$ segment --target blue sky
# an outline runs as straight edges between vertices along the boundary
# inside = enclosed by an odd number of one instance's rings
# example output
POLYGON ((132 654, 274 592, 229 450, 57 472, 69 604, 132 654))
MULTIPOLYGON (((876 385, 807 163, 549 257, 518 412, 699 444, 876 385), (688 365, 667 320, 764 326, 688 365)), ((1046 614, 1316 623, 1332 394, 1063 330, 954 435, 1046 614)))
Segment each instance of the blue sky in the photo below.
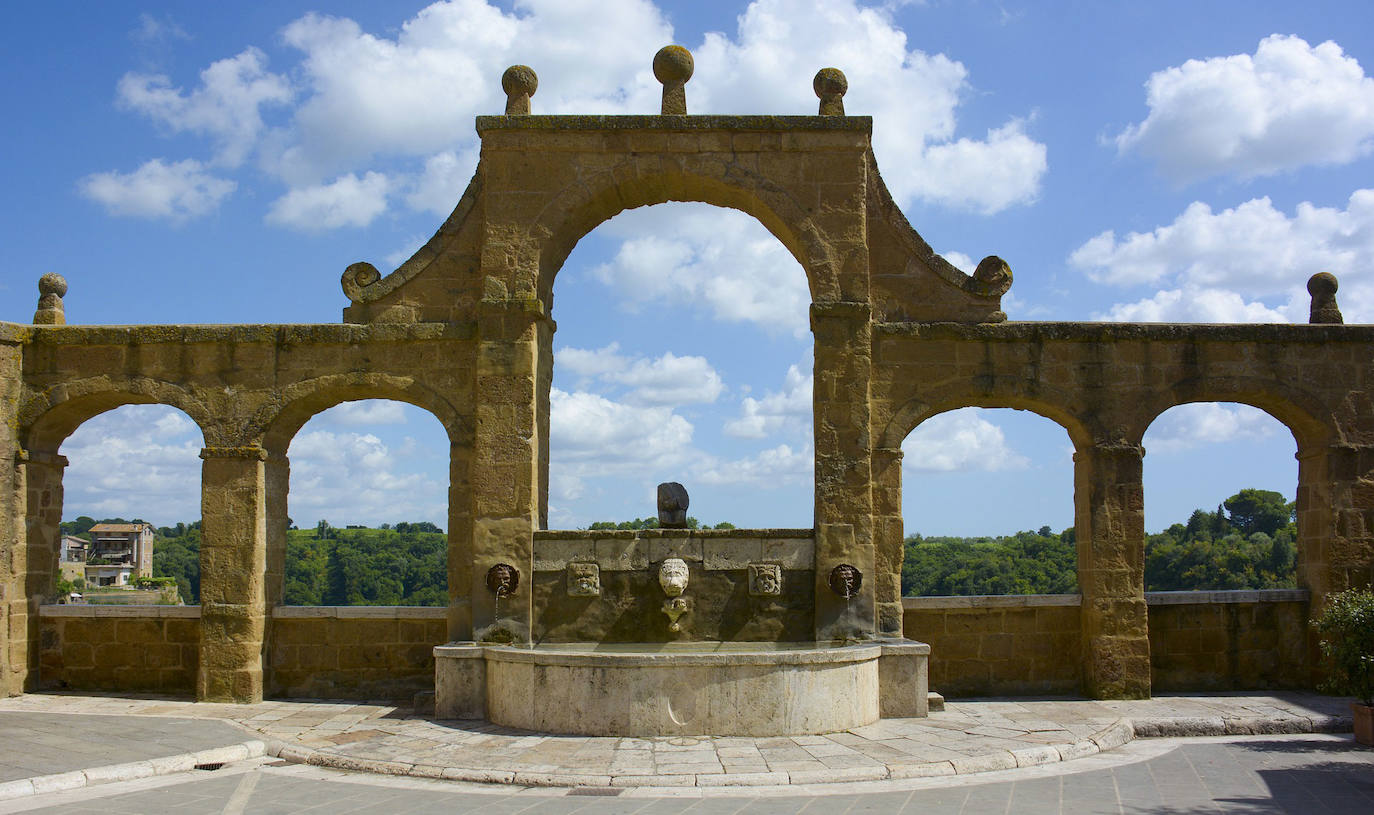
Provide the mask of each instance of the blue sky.
MULTIPOLYGON (((988 253, 1008 259, 1016 279, 1004 306, 1012 320, 1305 322, 1305 279, 1319 270, 1337 274, 1346 322, 1374 321, 1374 11, 1367 3, 858 2, 854 0, 656 3, 644 0, 441 3, 31 4, 8 11, 0 96, 10 111, 0 157, 8 194, 0 204, 1 320, 30 321, 40 273, 56 271, 68 278, 67 317, 73 324, 337 322, 346 301, 337 282, 345 265, 364 259, 389 272, 435 230, 456 202, 476 163, 475 115, 502 111, 499 75, 509 63, 529 63, 541 77, 534 112, 656 113, 650 61, 659 46, 676 41, 695 52, 688 110, 698 113, 814 113, 813 72, 832 64, 849 75, 848 112, 873 115, 878 166, 909 219, 937 251, 966 268, 988 253)), ((810 344, 804 276, 790 256, 750 217, 704 206, 670 205, 623 213, 580 242, 557 281, 551 525, 562 528, 650 514, 657 481, 681 480, 693 495, 692 515, 744 525, 810 525, 810 344)), ((964 411, 937 417, 907 439, 904 506, 908 532, 989 535, 1072 523, 1072 464, 1068 435, 1046 419, 1013 411, 964 411)), ((445 442, 431 416, 393 403, 356 403, 317 416, 293 443, 291 513, 300 524, 444 520, 445 442)), ((198 516, 199 432, 180 413, 144 406, 97 416, 68 440, 67 514, 142 516, 161 525, 198 516)), ((1294 440, 1282 426, 1252 408, 1206 405, 1169 411, 1146 436, 1147 527, 1155 530, 1248 486, 1295 492, 1294 440)))

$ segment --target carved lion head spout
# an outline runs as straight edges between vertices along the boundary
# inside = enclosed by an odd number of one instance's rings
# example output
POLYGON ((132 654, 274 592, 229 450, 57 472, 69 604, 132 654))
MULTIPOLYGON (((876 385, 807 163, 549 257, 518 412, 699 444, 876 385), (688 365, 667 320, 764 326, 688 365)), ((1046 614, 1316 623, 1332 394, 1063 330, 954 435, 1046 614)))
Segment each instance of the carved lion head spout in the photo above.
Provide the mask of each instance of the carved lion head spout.
POLYGON ((678 597, 685 591, 688 581, 688 567, 685 561, 680 558, 667 558, 662 563, 659 570, 659 582, 665 593, 670 597, 678 597))

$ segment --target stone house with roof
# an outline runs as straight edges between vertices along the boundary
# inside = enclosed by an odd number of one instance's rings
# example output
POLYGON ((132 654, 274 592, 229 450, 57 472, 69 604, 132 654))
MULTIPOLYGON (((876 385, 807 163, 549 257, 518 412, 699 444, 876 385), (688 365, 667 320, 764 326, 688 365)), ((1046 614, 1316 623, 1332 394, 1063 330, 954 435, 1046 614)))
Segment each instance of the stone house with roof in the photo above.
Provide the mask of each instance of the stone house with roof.
POLYGON ((88 585, 99 586, 126 586, 134 576, 151 576, 154 532, 152 525, 141 522, 130 523, 100 523, 90 528, 91 542, 85 568, 85 578, 88 585))

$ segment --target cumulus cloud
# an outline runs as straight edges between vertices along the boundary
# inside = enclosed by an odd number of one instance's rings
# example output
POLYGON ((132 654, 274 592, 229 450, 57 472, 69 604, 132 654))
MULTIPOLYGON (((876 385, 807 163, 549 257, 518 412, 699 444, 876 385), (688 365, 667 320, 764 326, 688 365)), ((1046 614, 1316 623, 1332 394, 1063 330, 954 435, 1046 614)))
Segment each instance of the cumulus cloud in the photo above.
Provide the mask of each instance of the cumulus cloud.
POLYGON ((664 462, 682 459, 692 441, 693 425, 668 407, 631 405, 613 401, 597 394, 581 391, 569 393, 555 388, 551 390, 550 438, 551 458, 561 463, 596 461, 599 466, 635 468, 646 462, 664 462))
POLYGON ((725 422, 724 429, 727 435, 739 438, 763 438, 784 429, 800 430, 809 425, 812 416, 813 398, 813 374, 793 364, 785 375, 783 387, 780 391, 769 391, 761 398, 745 397, 741 402, 740 417, 725 422))
POLYGON ((361 178, 351 173, 339 177, 331 183, 292 189, 273 203, 266 217, 268 223, 309 231, 317 231, 347 226, 362 227, 370 223, 386 209, 390 182, 383 173, 368 172, 361 178))
POLYGON ((576 377, 581 377, 579 385, 584 388, 593 381, 622 386, 627 389, 626 400, 636 405, 671 405, 714 402, 724 390, 724 384, 720 376, 703 356, 680 356, 667 352, 655 359, 619 354, 619 343, 612 343, 602 348, 593 350, 565 347, 555 352, 555 364, 563 366, 576 377))
POLYGON ((731 322, 753 322, 768 331, 787 331, 800 338, 808 333, 810 294, 804 270, 777 239, 749 215, 704 205, 679 203, 628 211, 609 221, 604 228, 609 236, 623 239, 612 260, 592 268, 592 275, 613 290, 623 306, 634 309, 652 305, 692 304, 719 319, 731 322))
MULTIPOLYGON (((664 11, 648 0, 519 0, 509 12, 486 0, 451 0, 431 4, 403 22, 391 37, 366 31, 353 19, 310 13, 286 25, 281 38, 300 58, 283 73, 269 72, 264 52, 254 47, 206 67, 197 86, 187 91, 163 73, 130 73, 119 83, 120 102, 173 131, 203 135, 214 141, 219 162, 234 166, 256 151, 262 166, 294 189, 315 189, 330 179, 374 170, 379 159, 422 162, 423 169, 387 168, 388 176, 407 177, 405 203, 413 209, 446 213, 472 171, 477 156, 471 117, 504 110, 499 78, 507 64, 531 62, 544 79, 533 103, 540 113, 648 113, 657 111, 660 90, 646 53, 636 48, 606 47, 606 43, 664 43, 676 39, 664 11), (281 109, 276 125, 265 124, 263 110, 281 109)), ((687 93, 693 112, 805 114, 817 109, 810 79, 820 66, 840 66, 849 77, 848 111, 876 116, 875 146, 899 203, 921 200, 987 214, 1034 200, 1046 169, 1045 146, 1027 133, 1029 110, 1009 109, 1007 121, 980 137, 958 134, 956 112, 969 87, 967 69, 956 60, 912 48, 886 6, 865 7, 853 0, 754 0, 738 19, 735 31, 709 33, 695 47, 696 73, 687 93)))
POLYGON ((1170 224, 1146 233, 1132 232, 1120 239, 1109 230, 1084 243, 1070 255, 1069 262, 1096 281, 1118 286, 1153 285, 1157 293, 1138 301, 1115 305, 1101 316, 1111 319, 1240 322, 1306 321, 1308 298, 1304 284, 1311 275, 1322 270, 1334 273, 1341 279, 1340 302, 1348 322, 1366 322, 1374 315, 1374 210, 1374 189, 1360 189, 1351 194, 1345 210, 1300 203, 1291 217, 1276 208, 1267 197, 1250 200, 1234 208, 1214 212, 1206 203, 1194 202, 1170 224))
POLYGON ((181 412, 167 406, 139 405, 119 408, 88 420, 66 439, 60 450, 70 461, 64 475, 64 517, 71 518, 78 516, 139 518, 159 526, 200 519, 201 450, 203 443, 198 427, 181 412))
POLYGON ((161 159, 152 159, 129 174, 112 171, 92 174, 81 180, 78 187, 82 195, 102 205, 110 215, 157 218, 181 221, 210 213, 237 188, 236 182, 211 175, 200 162, 188 159, 168 164, 161 159))
POLYGON ((290 445, 291 477, 289 513, 301 525, 313 524, 316 520, 325 519, 341 526, 347 523, 373 524, 403 520, 427 520, 447 528, 447 480, 407 467, 404 473, 397 464, 413 460, 420 453, 415 439, 407 438, 394 451, 375 434, 309 429, 297 434, 290 445))
POLYGON ((1238 441, 1256 441, 1287 432, 1283 425, 1263 411, 1243 404, 1198 403, 1177 406, 1168 410, 1155 420, 1144 436, 1143 445, 1149 453, 1176 453, 1214 444, 1238 441))
POLYGON ((695 472, 694 478, 702 483, 714 486, 745 486, 764 489, 774 489, 782 486, 808 482, 812 479, 814 464, 814 454, 810 443, 799 449, 794 449, 785 443, 745 458, 729 460, 707 460, 695 472))
POLYGON ((1146 83, 1148 118, 1125 129, 1115 140, 1120 153, 1135 151, 1155 160, 1163 174, 1182 183, 1220 174, 1232 174, 1244 178, 1267 175, 1305 166, 1347 163, 1374 150, 1374 80, 1367 76, 1359 63, 1332 40, 1313 47, 1299 37, 1274 34, 1262 40, 1253 55, 1244 54, 1191 61, 1153 74, 1146 83))
MULTIPOLYGON (((264 126, 260 111, 263 105, 284 105, 292 100, 292 91, 286 78, 266 70, 267 58, 258 48, 249 48, 234 57, 216 61, 200 73, 201 86, 189 92, 174 86, 165 74, 127 73, 118 84, 117 93, 120 104, 145 115, 174 132, 190 132, 211 137, 217 145, 218 161, 230 166, 239 165, 255 144, 264 126)), ((144 29, 157 22, 146 15, 142 18, 144 29)))
POLYGON ((984 418, 980 409, 966 408, 937 415, 922 423, 910 433, 902 445, 904 468, 918 472, 993 471, 1026 469, 1030 461, 1010 447, 1001 428, 984 418))

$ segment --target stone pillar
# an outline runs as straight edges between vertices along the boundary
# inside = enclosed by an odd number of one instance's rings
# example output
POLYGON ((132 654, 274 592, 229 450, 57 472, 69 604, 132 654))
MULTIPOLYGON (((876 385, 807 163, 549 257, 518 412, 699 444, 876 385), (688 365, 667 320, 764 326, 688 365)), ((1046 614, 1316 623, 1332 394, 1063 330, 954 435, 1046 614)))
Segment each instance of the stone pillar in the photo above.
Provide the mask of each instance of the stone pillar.
POLYGON ((1327 595, 1353 587, 1374 584, 1374 446, 1338 444, 1322 448, 1298 451, 1299 481, 1297 500, 1298 552, 1297 572, 1298 585, 1311 593, 1311 612, 1314 617, 1324 609, 1327 595))
POLYGON ((532 616, 533 531, 539 526, 541 441, 538 423, 540 348, 552 326, 543 313, 542 303, 533 298, 485 298, 479 306, 479 340, 476 365, 474 438, 470 475, 472 505, 469 592, 474 638, 482 640, 529 641, 532 616), (504 563, 518 571, 518 582, 511 594, 499 598, 486 584, 489 569, 504 563))
POLYGON ((902 471, 903 451, 899 448, 879 448, 873 451, 873 502, 875 545, 877 563, 874 576, 875 603, 878 634, 884 637, 903 637, 903 615, 901 585, 901 576, 904 557, 904 527, 902 513, 902 471))
POLYGON ((869 424, 869 380, 871 372, 871 335, 870 310, 867 304, 842 302, 811 305, 811 325, 815 340, 813 405, 815 448, 816 602, 816 640, 867 639, 876 635, 875 585, 879 584, 873 517, 871 434, 869 424), (851 565, 863 576, 857 592, 850 598, 840 597, 830 586, 831 573, 840 565, 851 565))
POLYGON ((450 442, 447 543, 447 590, 448 600, 447 623, 447 642, 467 641, 474 639, 471 596, 474 585, 472 578, 472 497, 470 488, 471 446, 470 439, 463 442, 450 442))
POLYGON ((208 447, 202 450, 201 636, 197 690, 198 701, 254 703, 263 699, 263 655, 268 611, 265 584, 267 565, 267 452, 257 445, 234 447, 208 447))
POLYGON ((22 351, 18 341, 0 339, 0 417, 3 421, 0 432, 0 697, 22 694, 27 677, 29 658, 29 624, 26 592, 27 560, 25 551, 27 503, 26 469, 27 455, 21 447, 17 430, 19 426, 18 411, 22 387, 22 351))
POLYGON ((23 611, 12 604, 10 623, 12 637, 24 630, 28 645, 25 663, 26 678, 23 683, 25 689, 32 689, 38 678, 38 664, 39 606, 53 598, 56 577, 59 572, 60 543, 63 506, 63 472, 69 460, 55 453, 30 451, 23 466, 26 495, 25 544, 22 551, 24 560, 23 611), (20 613, 25 615, 21 625, 20 613))
POLYGON ((1075 452, 1075 523, 1078 553, 1078 577, 1082 599, 1083 693, 1094 698, 1149 698, 1151 683, 1147 609, 1144 597, 1144 509, 1142 475, 1143 447, 1110 441, 1075 452))
POLYGON ((288 507, 290 471, 289 459, 284 452, 269 451, 264 465, 266 544, 263 588, 265 607, 263 655, 264 653, 264 688, 274 688, 271 676, 273 645, 272 609, 283 603, 284 593, 287 534, 290 520, 288 507))

